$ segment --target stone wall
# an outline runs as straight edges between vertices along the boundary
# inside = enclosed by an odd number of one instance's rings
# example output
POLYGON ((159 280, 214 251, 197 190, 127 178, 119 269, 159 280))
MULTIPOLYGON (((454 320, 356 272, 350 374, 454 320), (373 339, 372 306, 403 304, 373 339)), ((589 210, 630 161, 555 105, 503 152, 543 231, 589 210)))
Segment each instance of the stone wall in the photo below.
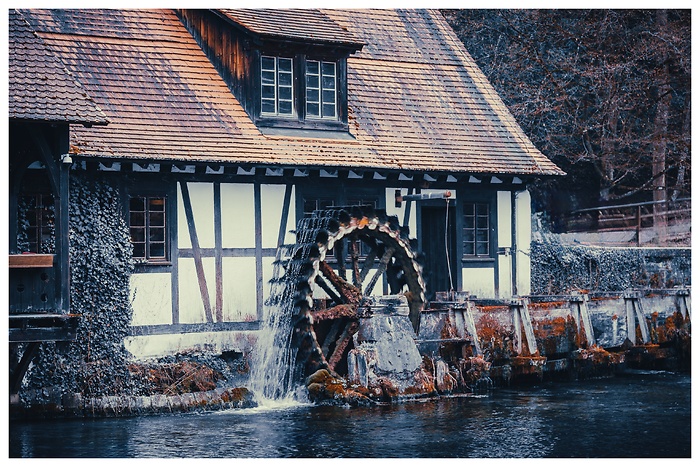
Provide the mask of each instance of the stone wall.
POLYGON ((670 288, 678 286, 691 286, 691 248, 608 247, 577 245, 568 245, 552 242, 531 242, 532 294, 567 294, 578 290, 599 291, 619 291, 629 289, 649 289, 670 288))

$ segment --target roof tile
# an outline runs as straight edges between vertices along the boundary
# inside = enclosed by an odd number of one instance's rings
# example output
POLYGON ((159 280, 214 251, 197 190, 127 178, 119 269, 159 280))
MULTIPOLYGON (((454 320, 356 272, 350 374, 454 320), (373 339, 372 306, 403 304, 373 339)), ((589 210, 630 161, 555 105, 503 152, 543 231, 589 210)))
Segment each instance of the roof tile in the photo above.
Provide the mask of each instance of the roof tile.
POLYGON ((32 30, 21 14, 15 10, 10 10, 8 19, 11 32, 8 57, 9 93, 8 112, 10 118, 92 124, 105 124, 109 121, 100 108, 81 85, 47 48, 43 42, 32 30))

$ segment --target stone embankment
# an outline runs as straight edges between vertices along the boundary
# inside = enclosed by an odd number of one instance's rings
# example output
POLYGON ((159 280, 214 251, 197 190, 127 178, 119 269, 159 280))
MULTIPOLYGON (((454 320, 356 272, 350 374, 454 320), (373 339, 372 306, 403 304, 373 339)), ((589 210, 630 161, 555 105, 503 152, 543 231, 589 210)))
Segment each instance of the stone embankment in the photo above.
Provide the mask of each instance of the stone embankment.
POLYGON ((217 388, 212 390, 172 395, 158 394, 147 396, 134 396, 124 395, 93 397, 83 397, 80 393, 68 394, 50 394, 46 390, 42 395, 45 402, 39 403, 11 404, 11 417, 16 418, 51 418, 68 417, 87 418, 120 417, 192 412, 214 411, 238 408, 246 408, 256 406, 252 393, 245 388, 217 388))

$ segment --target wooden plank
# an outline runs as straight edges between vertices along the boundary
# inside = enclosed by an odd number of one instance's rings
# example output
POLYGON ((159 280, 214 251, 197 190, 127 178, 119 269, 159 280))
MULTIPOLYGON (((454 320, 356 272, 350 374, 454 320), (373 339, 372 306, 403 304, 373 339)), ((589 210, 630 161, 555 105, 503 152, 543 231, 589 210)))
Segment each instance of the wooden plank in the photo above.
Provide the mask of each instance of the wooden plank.
POLYGON ((587 305, 588 297, 584 297, 584 300, 578 304, 581 317, 586 337, 587 342, 589 347, 596 345, 596 342, 591 320, 587 305))
POLYGON ((537 351, 537 346, 531 319, 528 308, 526 299, 522 299, 522 307, 521 305, 520 310, 522 317, 522 323, 524 328, 530 355, 534 355, 537 351))
POLYGON ((650 333, 647 324, 645 315, 643 309, 642 302, 641 298, 636 298, 633 303, 634 303, 635 313, 639 322, 640 329, 642 337, 643 343, 646 344, 650 342, 650 333))
POLYGON ((9 269, 18 268, 46 268, 53 267, 54 255, 52 254, 18 254, 14 255, 9 255, 9 269))
POLYGON ((624 298, 624 302, 626 315, 627 337, 632 343, 636 345, 635 319, 634 314, 634 304, 632 298, 624 298))
POLYGON ((511 306, 510 309, 513 315, 514 341, 513 345, 516 355, 522 355, 522 343, 521 318, 518 306, 511 306))
POLYGON ((207 322, 213 322, 213 318, 208 289, 204 272, 203 264, 196 230, 191 202, 186 182, 181 181, 180 185, 182 193, 183 205, 187 220, 188 229, 193 251, 198 282, 207 322))

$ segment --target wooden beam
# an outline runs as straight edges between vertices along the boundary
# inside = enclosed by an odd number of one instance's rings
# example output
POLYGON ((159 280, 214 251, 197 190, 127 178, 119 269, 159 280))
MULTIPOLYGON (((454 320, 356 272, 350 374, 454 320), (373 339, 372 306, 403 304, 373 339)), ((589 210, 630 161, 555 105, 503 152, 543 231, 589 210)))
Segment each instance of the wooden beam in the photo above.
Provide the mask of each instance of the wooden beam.
POLYGON ((357 321, 351 321, 345 328, 344 332, 341 335, 336 342, 334 350, 332 354, 328 360, 328 364, 331 370, 334 370, 336 365, 340 362, 345 351, 354 334, 358 331, 359 325, 357 321))
POLYGON ((215 306, 216 322, 223 322, 223 285, 222 230, 221 184, 218 181, 213 184, 214 208, 214 229, 215 251, 215 271, 216 281, 215 306))
POLYGON ((203 264, 196 230, 191 202, 187 186, 187 182, 180 181, 181 193, 182 191, 183 205, 187 220, 188 229, 193 251, 197 277, 207 322, 213 322, 212 312, 203 264))
POLYGON ((278 235, 277 246, 278 248, 284 244, 284 240, 286 235, 291 201, 291 195, 293 187, 292 183, 287 183, 285 189, 280 224, 278 235))
POLYGON ((262 211, 261 190, 260 183, 256 182, 253 186, 254 194, 254 215, 255 237, 256 293, 256 306, 258 319, 262 321, 263 315, 263 310, 264 302, 262 252, 262 211))

